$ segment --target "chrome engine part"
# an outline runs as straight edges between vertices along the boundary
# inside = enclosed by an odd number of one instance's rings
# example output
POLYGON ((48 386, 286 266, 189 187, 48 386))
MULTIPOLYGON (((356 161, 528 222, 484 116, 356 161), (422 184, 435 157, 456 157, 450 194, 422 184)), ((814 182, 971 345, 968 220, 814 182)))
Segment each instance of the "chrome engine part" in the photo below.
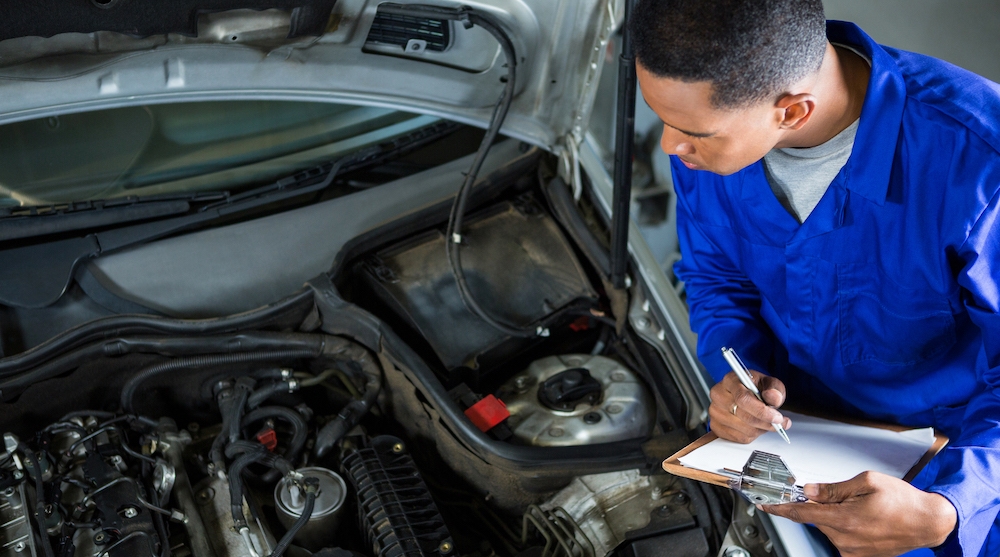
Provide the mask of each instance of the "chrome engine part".
POLYGON ((243 534, 235 530, 230 512, 231 496, 229 478, 221 472, 207 478, 195 486, 195 499, 200 507, 200 512, 206 527, 212 534, 208 536, 214 553, 218 557, 257 557, 270 554, 274 548, 276 543, 274 538, 264 523, 256 518, 257 513, 251 513, 248 503, 244 497, 243 506, 245 516, 250 517, 246 530, 243 534))
MULTIPOLYGON (((627 471, 581 476, 573 480, 568 486, 541 505, 541 509, 552 512, 559 511, 576 525, 576 538, 584 537, 582 546, 592 550, 587 557, 604 557, 627 540, 654 537, 662 533, 691 528, 696 522, 687 509, 688 497, 675 487, 677 478, 667 475, 643 476, 636 469, 627 471)), ((703 551, 709 551, 706 542, 703 551)))
POLYGON ((511 415, 508 422, 515 438, 524 443, 537 446, 574 446, 610 442, 648 436, 652 429, 655 417, 655 407, 647 388, 637 374, 611 358, 580 354, 547 357, 531 363, 527 369, 512 378, 501 387, 500 396, 511 415))
MULTIPOLYGON (((24 484, 15 487, 11 485, 0 491, 0 540, 4 541, 0 549, 0 557, 18 557, 33 556, 37 554, 29 520, 29 512, 24 484)), ((8 475, 11 471, 3 474, 3 480, 8 475)))
MULTIPOLYGON (((317 467, 308 467, 295 470, 298 475, 316 477, 319 481, 319 489, 311 515, 306 524, 299 530, 294 539, 303 547, 313 550, 318 550, 334 542, 342 510, 347 494, 347 485, 340 475, 328 469, 317 467)), ((305 497, 299 487, 286 478, 277 484, 274 491, 275 507, 279 520, 287 530, 301 517, 305 504, 305 497)))

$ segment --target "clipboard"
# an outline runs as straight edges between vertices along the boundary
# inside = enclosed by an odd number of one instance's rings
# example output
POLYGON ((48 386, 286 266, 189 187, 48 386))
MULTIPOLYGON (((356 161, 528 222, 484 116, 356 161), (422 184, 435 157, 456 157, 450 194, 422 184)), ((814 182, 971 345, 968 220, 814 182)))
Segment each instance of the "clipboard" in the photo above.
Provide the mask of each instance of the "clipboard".
MULTIPOLYGON (((717 439, 717 435, 711 431, 666 459, 662 463, 662 468, 667 472, 674 475, 722 487, 729 487, 727 476, 720 474, 687 467, 680 463, 680 459, 695 450, 717 439)), ((924 467, 947 445, 949 438, 935 429, 933 444, 902 478, 906 482, 911 482, 924 467)), ((817 417, 847 424, 864 426, 899 432, 913 429, 913 427, 847 418, 813 415, 817 417)))

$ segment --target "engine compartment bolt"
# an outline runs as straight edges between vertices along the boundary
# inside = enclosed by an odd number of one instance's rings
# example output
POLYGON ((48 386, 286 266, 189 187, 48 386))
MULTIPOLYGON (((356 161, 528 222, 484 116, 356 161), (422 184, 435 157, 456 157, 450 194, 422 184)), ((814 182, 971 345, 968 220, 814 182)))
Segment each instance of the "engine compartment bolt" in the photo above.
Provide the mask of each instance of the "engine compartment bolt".
POLYGON ((446 554, 451 552, 452 550, 452 544, 447 541, 443 541, 439 546, 439 551, 442 553, 446 554))
POLYGON ((402 453, 404 450, 404 445, 401 443, 395 443, 392 447, 392 451, 395 453, 402 453))
POLYGON ((600 413, 596 412, 587 412, 583 417, 583 421, 587 424, 595 424, 601 421, 602 417, 600 413))
POLYGON ((650 320, 648 318, 642 317, 643 318, 638 318, 636 321, 636 327, 642 329, 648 328, 651 324, 650 320))
POLYGON ((751 538, 755 538, 758 534, 758 530, 752 525, 746 525, 743 529, 743 533, 745 537, 751 538))
POLYGON ((4 490, 3 495, 8 498, 13 496, 15 493, 15 491, 13 487, 8 487, 8 488, 4 490))
POLYGON ((523 389, 527 386, 527 382, 528 382, 526 377, 520 376, 522 377, 517 377, 515 380, 515 386, 519 389, 523 389))
POLYGON ((26 550, 26 545, 24 541, 19 541, 13 546, 13 550, 18 553, 22 552, 25 548, 26 550))
POLYGON ((751 557, 750 553, 742 547, 734 546, 726 549, 724 553, 724 557, 751 557))
POLYGON ((138 516, 139 512, 137 508, 130 506, 123 508, 122 513, 124 517, 129 519, 134 518, 138 516))
POLYGON ((686 504, 688 501, 688 497, 686 493, 682 492, 678 492, 674 497, 674 501, 678 504, 686 504))
POLYGON ((105 532, 99 532, 94 535, 93 540, 96 545, 103 545, 107 540, 107 536, 105 532))
POLYGON ((203 505, 210 503, 214 497, 214 491, 210 488, 206 488, 197 493, 196 497, 199 503, 203 505))
POLYGON ((651 495, 652 500, 656 500, 660 499, 663 495, 663 491, 661 487, 659 486, 655 486, 652 488, 651 495))

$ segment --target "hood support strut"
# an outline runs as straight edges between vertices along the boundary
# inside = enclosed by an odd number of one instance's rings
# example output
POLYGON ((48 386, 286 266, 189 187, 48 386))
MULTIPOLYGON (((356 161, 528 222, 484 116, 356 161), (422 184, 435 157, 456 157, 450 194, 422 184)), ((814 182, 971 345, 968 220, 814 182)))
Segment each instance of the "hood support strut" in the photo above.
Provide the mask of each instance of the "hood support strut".
POLYGON ((635 116, 636 82, 636 71, 634 51, 629 28, 630 17, 635 0, 625 0, 622 33, 622 51, 619 59, 617 101, 617 114, 615 148, 610 257, 610 277, 612 285, 619 289, 625 288, 628 256, 628 235, 629 229, 635 116))

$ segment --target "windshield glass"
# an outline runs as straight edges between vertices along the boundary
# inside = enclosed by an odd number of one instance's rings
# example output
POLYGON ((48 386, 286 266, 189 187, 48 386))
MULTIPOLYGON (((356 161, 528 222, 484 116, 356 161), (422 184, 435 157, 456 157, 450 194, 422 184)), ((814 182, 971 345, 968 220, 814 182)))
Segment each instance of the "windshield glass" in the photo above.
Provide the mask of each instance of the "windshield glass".
POLYGON ((128 107, 50 117, 0 126, 0 207, 34 206, 131 196, 143 196, 227 190, 237 191, 285 176, 293 172, 440 122, 437 118, 406 113, 389 109, 322 103, 253 100, 168 104, 128 107))

